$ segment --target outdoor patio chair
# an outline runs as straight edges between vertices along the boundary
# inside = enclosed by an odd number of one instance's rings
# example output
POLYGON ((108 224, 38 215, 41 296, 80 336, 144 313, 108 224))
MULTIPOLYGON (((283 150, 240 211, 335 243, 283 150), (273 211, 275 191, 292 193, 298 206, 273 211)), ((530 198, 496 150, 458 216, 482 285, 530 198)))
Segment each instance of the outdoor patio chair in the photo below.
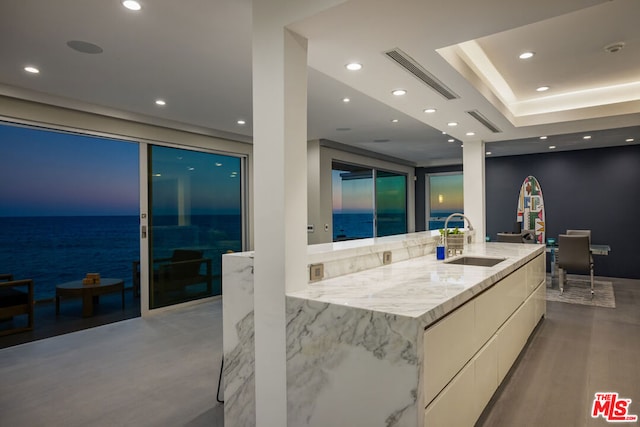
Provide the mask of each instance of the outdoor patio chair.
POLYGON ((0 274, 0 320, 6 320, 12 322, 14 316, 23 315, 27 315, 27 326, 11 327, 7 329, 0 329, 0 336, 26 331, 33 330, 34 322, 34 292, 33 283, 32 279, 14 280, 12 274, 0 274))
MULTIPOLYGON (((202 250, 180 249, 175 249, 171 257, 155 259, 154 262, 152 299, 166 300, 169 294, 185 294, 187 287, 198 284, 206 284, 206 293, 211 295, 213 287, 212 262, 210 258, 204 258, 202 250)), ((139 295, 140 278, 139 271, 139 261, 133 262, 133 278, 134 294, 139 295)))

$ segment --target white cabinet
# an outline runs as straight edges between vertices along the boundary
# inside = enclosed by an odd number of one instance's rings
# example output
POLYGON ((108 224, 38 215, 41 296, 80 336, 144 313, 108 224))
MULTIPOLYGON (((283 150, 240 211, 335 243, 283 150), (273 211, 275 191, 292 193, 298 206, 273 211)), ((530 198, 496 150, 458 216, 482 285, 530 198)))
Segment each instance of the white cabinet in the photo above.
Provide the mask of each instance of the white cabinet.
POLYGON ((474 330, 468 326, 474 323, 474 304, 466 304, 424 332, 424 377, 430 380, 425 382, 425 401, 430 402, 460 370, 463 365, 469 360, 477 350, 474 346, 474 330))
POLYGON ((546 287, 544 269, 544 255, 540 255, 424 331, 423 381, 424 385, 424 426, 473 426, 493 394, 515 361, 541 317, 545 314, 546 306, 545 297, 546 287))
POLYGON ((468 363, 437 398, 433 403, 426 408, 424 418, 425 426, 472 426, 476 420, 474 406, 465 402, 473 402, 474 396, 475 371, 473 363, 468 363))

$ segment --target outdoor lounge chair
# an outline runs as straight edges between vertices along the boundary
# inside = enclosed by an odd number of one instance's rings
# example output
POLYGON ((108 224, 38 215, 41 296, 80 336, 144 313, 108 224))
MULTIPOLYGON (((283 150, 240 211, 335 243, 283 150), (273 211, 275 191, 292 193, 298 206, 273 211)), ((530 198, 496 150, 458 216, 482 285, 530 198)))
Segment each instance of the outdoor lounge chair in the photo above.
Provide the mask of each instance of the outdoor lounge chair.
MULTIPOLYGON (((200 293, 204 295, 210 295, 212 292, 212 262, 210 258, 204 258, 202 250, 180 249, 175 249, 169 258, 154 259, 153 284, 152 282, 153 289, 151 293, 152 305, 154 300, 162 301, 166 301, 170 299, 184 299, 187 295, 187 288, 193 285, 206 284, 206 290, 200 293)), ((139 289, 139 261, 133 263, 134 292, 139 289)))
POLYGON ((7 329, 0 329, 0 336, 26 331, 33 330, 34 320, 34 294, 33 283, 32 279, 14 280, 12 274, 0 274, 0 320, 12 320, 13 316, 23 315, 27 315, 27 327, 14 327, 7 329))

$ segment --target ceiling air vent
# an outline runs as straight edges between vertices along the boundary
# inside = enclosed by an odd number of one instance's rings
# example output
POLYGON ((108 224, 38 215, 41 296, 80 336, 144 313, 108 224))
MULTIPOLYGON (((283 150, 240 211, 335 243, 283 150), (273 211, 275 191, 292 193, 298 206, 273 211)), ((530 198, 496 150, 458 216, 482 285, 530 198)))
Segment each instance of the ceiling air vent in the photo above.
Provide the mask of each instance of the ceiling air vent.
POLYGON ((411 57, 401 50, 397 48, 384 52, 388 57, 396 62, 396 63, 440 94, 448 100, 457 99, 460 97, 441 82, 433 75, 427 71, 411 57))
POLYGON ((476 110, 472 110, 470 111, 466 111, 466 113, 473 117, 475 119, 483 125, 492 132, 495 133, 500 133, 502 132, 496 125, 491 122, 483 115, 478 111, 476 110))

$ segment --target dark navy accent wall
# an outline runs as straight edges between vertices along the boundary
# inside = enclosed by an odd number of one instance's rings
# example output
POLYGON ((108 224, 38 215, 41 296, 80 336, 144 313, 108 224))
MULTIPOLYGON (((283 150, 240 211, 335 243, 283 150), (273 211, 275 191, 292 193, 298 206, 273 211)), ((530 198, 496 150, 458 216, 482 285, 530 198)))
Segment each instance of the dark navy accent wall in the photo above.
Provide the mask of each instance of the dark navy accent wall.
POLYGON ((516 218, 517 200, 522 182, 529 175, 535 176, 541 185, 545 206, 547 237, 553 237, 570 229, 592 229, 592 243, 610 244, 611 248, 609 256, 594 256, 596 275, 640 279, 640 144, 610 148, 557 152, 532 155, 487 158, 485 167, 486 187, 487 234, 494 240, 497 232, 511 231, 516 218))

